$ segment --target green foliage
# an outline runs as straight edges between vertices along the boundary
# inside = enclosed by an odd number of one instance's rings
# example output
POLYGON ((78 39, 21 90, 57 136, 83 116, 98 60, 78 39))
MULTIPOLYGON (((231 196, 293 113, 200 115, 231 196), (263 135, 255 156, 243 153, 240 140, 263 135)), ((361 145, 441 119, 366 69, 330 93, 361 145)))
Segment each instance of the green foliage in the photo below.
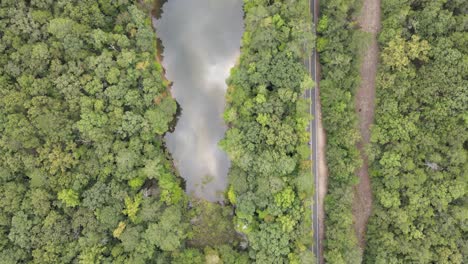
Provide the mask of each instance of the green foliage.
POLYGON ((125 222, 119 222, 119 224, 117 228, 113 231, 113 235, 115 238, 119 238, 123 231, 125 230, 126 224, 125 222))
POLYGON ((467 90, 468 84, 466 26, 466 1, 436 1, 395 0, 382 2, 382 30, 379 37, 381 52, 381 63, 377 78, 377 94, 375 122, 371 137, 370 161, 372 173, 372 186, 374 195, 373 214, 369 219, 365 263, 466 263, 468 254, 466 241, 468 213, 467 208, 467 143, 468 138, 466 116, 468 103, 467 90))
POLYGON ((361 33, 354 29, 355 18, 352 14, 358 7, 360 0, 334 0, 332 1, 321 1, 321 15, 317 29, 318 35, 317 49, 320 54, 321 72, 320 93, 322 109, 322 120, 327 136, 326 152, 328 172, 328 189, 324 204, 325 208, 325 244, 324 256, 327 263, 361 263, 361 254, 357 244, 352 218, 353 186, 358 182, 355 174, 361 163, 356 145, 358 141, 357 118, 355 111, 355 92, 359 83, 359 45, 355 42, 360 40, 361 33))
POLYGON ((239 238, 235 231, 233 223, 233 208, 222 206, 218 204, 205 201, 198 201, 194 200, 192 203, 194 210, 190 213, 192 214, 191 225, 192 225, 191 236, 187 243, 191 246, 199 248, 204 248, 208 246, 214 247, 216 246, 227 245, 234 248, 238 243, 239 238))
POLYGON ((391 40, 383 50, 381 55, 383 64, 391 68, 396 70, 400 70, 409 65, 410 61, 416 59, 420 60, 424 62, 428 60, 427 55, 430 49, 429 43, 425 40, 419 41, 420 37, 416 35, 412 35, 411 41, 407 41, 402 38, 398 36, 391 40))
POLYGON ((324 14, 321 16, 317 26, 316 27, 317 32, 319 33, 326 32, 327 29, 329 25, 329 20, 327 15, 326 12, 322 12, 326 14, 324 14))
POLYGON ((161 200, 169 205, 172 204, 176 204, 182 201, 182 199, 184 195, 184 193, 182 189, 179 185, 177 181, 174 180, 174 176, 168 173, 167 173, 160 175, 159 181, 159 185, 162 191, 161 196, 161 200))
POLYGON ((295 198, 295 194, 292 188, 290 186, 282 191, 275 194, 274 200, 276 205, 283 208, 287 208, 291 207, 292 203, 293 203, 295 198))
POLYGON ((227 195, 229 201, 232 205, 236 205, 236 195, 234 191, 234 189, 231 185, 228 190, 227 195))
POLYGON ((135 190, 140 188, 141 187, 142 187, 145 182, 146 178, 141 176, 137 177, 136 177, 130 180, 129 181, 128 183, 131 188, 135 190))
POLYGON ((173 264, 184 264, 188 263, 199 264, 205 264, 205 260, 203 255, 199 250, 195 249, 185 249, 184 251, 175 253, 173 259, 173 264))
MULTIPOLYGON (((306 128, 310 119, 308 112, 309 102, 302 97, 305 90, 314 86, 302 62, 305 55, 311 52, 312 36, 308 1, 274 1, 252 0, 244 3, 245 19, 245 30, 242 40, 242 49, 239 64, 232 70, 228 83, 229 87, 226 97, 228 104, 225 111, 224 118, 230 125, 225 137, 219 144, 227 152, 232 162, 229 174, 230 184, 228 195, 231 204, 235 205, 235 229, 246 234, 249 241, 249 256, 251 262, 262 263, 276 263, 301 262, 301 256, 310 256, 311 239, 301 239, 311 234, 311 224, 303 225, 305 219, 310 219, 310 211, 304 210, 313 190, 313 185, 302 185, 306 178, 311 179, 309 156, 302 146, 306 147, 309 137, 306 128)), ((310 258, 304 257, 304 263, 309 263, 310 258)))
POLYGON ((71 189, 64 189, 58 193, 58 199, 65 203, 66 206, 69 207, 74 207, 80 204, 79 197, 77 192, 71 189))
POLYGON ((154 224, 150 224, 144 235, 144 236, 150 243, 154 243, 156 246, 165 251, 173 251, 181 247, 184 240, 187 235, 187 229, 189 224, 182 222, 183 215, 178 207, 172 206, 164 210, 158 223, 154 224))
POLYGON ((141 195, 137 195, 133 199, 129 197, 126 197, 124 201, 125 201, 125 208, 123 211, 123 213, 127 215, 132 222, 137 222, 136 214, 137 215, 139 208, 139 207, 142 201, 142 197, 141 195))
POLYGON ((80 1, 0 1, 0 201, 0 263, 168 263, 171 253, 181 250, 188 232, 187 200, 181 186, 181 179, 174 175, 171 162, 163 147, 162 135, 166 132, 176 110, 176 102, 168 95, 167 84, 163 80, 161 68, 155 61, 156 43, 149 15, 137 6, 137 1, 84 0, 80 1))

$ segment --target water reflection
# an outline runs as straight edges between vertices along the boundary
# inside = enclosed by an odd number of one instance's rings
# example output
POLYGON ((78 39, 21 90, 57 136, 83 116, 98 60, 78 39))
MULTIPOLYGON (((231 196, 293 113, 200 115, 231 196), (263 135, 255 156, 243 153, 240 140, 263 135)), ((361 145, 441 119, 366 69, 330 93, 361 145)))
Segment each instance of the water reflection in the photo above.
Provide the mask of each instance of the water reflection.
POLYGON ((181 174, 186 180, 187 191, 195 196, 214 201, 223 199, 219 194, 225 189, 227 182, 227 174, 230 163, 225 153, 218 148, 217 144, 224 134, 226 127, 222 119, 222 114, 225 103, 224 97, 226 89, 225 79, 229 76, 230 68, 234 65, 239 53, 240 40, 243 29, 242 12, 242 0, 169 0, 163 7, 161 18, 154 21, 158 35, 164 45, 163 60, 167 78, 173 82, 172 93, 182 108, 182 113, 174 132, 166 135, 167 145, 174 159, 176 166, 181 174))

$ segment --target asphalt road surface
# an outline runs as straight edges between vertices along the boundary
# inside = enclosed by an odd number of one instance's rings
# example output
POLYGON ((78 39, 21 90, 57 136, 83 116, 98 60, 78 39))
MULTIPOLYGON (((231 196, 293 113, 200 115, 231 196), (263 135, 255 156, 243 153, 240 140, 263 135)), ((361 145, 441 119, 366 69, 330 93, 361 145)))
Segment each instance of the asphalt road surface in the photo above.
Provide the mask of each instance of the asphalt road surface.
MULTIPOLYGON (((318 192, 319 194, 318 186, 318 160, 317 135, 317 123, 318 123, 316 107, 318 106, 317 99, 318 101, 318 90, 312 87, 307 90, 305 96, 310 99, 310 105, 309 110, 311 115, 314 117, 309 124, 308 129, 310 133, 310 146, 312 155, 310 157, 312 164, 311 168, 314 179, 315 191, 312 211, 313 225, 313 237, 314 241, 313 250, 317 260, 317 263, 320 263, 321 257, 319 231, 319 226, 323 223, 319 223, 318 212, 319 212, 318 203, 318 192)), ((317 55, 315 47, 311 55, 306 59, 305 63, 314 82, 318 80, 316 71, 318 62, 317 61, 317 55)), ((310 0, 309 6, 312 16, 313 30, 314 36, 316 32, 316 26, 318 19, 318 4, 317 0, 310 0)))

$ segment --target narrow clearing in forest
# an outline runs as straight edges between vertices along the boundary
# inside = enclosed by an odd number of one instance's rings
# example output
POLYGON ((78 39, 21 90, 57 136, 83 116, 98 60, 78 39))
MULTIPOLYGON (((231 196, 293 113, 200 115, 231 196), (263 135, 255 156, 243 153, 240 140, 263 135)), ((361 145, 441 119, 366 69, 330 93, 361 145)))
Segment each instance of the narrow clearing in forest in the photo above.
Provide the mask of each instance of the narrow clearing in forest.
MULTIPOLYGON (((316 93, 317 97, 314 103, 315 111, 315 118, 317 118, 317 125, 316 129, 317 137, 316 147, 317 163, 313 165, 318 167, 317 176, 318 177, 316 189, 318 192, 317 202, 318 204, 317 208, 318 228, 319 249, 318 255, 319 263, 325 263, 324 258, 324 243, 323 243, 325 236, 325 215, 324 202, 327 191, 328 177, 328 171, 326 157, 326 135, 323 127, 320 96, 320 82, 321 70, 319 56, 316 50, 314 50, 315 56, 315 61, 316 65, 315 72, 316 70, 315 82, 317 91, 316 93)), ((313 12, 314 23, 317 23, 319 15, 319 0, 310 1, 310 5, 315 5, 311 9, 313 12)))
POLYGON ((363 53, 362 63, 360 71, 361 83, 356 95, 356 109, 359 120, 359 127, 362 141, 358 143, 358 148, 361 154, 363 161, 363 166, 359 169, 358 174, 360 180, 359 184, 355 187, 355 195, 353 203, 353 213, 356 233, 360 248, 363 250, 365 246, 365 240, 366 224, 371 213, 372 199, 370 180, 368 170, 368 159, 365 153, 365 146, 370 142, 370 127, 373 121, 374 115, 375 83, 378 59, 378 53, 377 34, 380 29, 380 0, 364 0, 361 13, 359 19, 359 24, 362 30, 371 34, 371 39, 367 48, 363 53))
MULTIPOLYGON (((325 196, 327 192, 328 176, 328 172, 326 158, 325 154, 326 152, 326 135, 322 123, 322 116, 321 112, 320 97, 317 101, 318 105, 316 114, 318 119, 317 130, 318 135, 317 139, 318 157, 318 198, 319 206, 318 217, 320 225, 319 226, 320 252, 320 263, 325 263, 323 257, 323 250, 324 244, 323 244, 325 233, 324 225, 325 221, 325 215, 324 204, 325 196)), ((318 91, 317 95, 320 94, 320 89, 319 85, 320 79, 320 67, 318 64, 317 72, 317 76, 318 80, 316 83, 318 91)))

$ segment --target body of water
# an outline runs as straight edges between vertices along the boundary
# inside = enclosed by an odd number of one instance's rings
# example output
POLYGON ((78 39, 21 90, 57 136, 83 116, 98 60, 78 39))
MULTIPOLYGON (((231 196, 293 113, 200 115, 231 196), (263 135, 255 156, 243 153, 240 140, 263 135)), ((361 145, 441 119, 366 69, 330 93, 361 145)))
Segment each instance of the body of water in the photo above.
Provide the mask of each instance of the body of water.
POLYGON ((154 19, 156 31, 164 46, 162 63, 166 71, 166 78, 173 82, 171 92, 182 108, 181 114, 174 132, 166 135, 167 146, 181 175, 186 181, 187 192, 197 197, 213 201, 223 200, 222 194, 227 184, 227 174, 230 164, 228 157, 217 145, 227 129, 222 117, 225 105, 226 80, 240 53, 240 41, 243 30, 243 21, 242 0, 168 0, 162 7, 162 14, 159 19, 154 19))

